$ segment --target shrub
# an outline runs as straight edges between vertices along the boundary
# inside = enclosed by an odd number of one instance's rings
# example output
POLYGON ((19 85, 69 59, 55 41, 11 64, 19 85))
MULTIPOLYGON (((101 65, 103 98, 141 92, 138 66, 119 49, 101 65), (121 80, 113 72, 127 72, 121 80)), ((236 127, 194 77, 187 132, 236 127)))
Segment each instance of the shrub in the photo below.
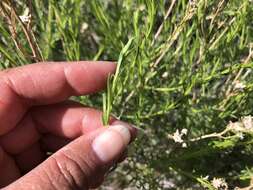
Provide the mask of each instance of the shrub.
POLYGON ((140 129, 138 140, 129 151, 130 157, 122 167, 118 168, 107 182, 116 188, 133 187, 140 189, 229 189, 239 186, 248 186, 253 173, 252 157, 253 143, 253 125, 251 116, 253 111, 253 77, 252 73, 253 41, 253 6, 251 0, 178 0, 108 0, 104 1, 100 0, 55 0, 43 1, 37 0, 25 2, 21 1, 1 0, 0 5, 1 16, 0 21, 0 62, 3 69, 45 60, 114 60, 118 62, 118 72, 108 80, 108 89, 102 94, 76 98, 81 102, 89 106, 93 106, 104 110, 103 122, 106 123, 110 114, 134 124, 140 129))

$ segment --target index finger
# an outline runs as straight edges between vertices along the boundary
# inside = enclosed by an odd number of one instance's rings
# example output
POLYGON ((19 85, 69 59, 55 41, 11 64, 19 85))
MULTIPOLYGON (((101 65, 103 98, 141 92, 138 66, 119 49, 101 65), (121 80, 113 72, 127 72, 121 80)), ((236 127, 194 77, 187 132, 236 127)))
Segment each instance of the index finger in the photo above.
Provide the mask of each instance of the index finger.
POLYGON ((51 62, 49 63, 40 63, 8 70, 0 73, 0 136, 8 132, 17 124, 29 107, 36 105, 45 105, 60 102, 74 95, 83 95, 97 92, 105 86, 108 75, 114 72, 116 65, 110 62, 85 62, 59 63, 51 62))

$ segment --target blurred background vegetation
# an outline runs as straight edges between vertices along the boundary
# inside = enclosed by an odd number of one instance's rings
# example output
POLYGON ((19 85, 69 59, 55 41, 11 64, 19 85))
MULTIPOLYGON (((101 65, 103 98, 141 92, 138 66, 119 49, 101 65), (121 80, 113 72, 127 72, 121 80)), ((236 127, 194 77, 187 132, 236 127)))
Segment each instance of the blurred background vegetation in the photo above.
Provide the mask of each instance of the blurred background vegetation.
POLYGON ((10 68, 42 61, 85 60, 111 60, 119 62, 118 73, 108 84, 108 88, 104 93, 104 100, 101 94, 75 98, 86 105, 104 109, 105 115, 111 113, 120 119, 130 122, 140 128, 139 137, 137 141, 129 151, 130 157, 109 178, 100 189, 236 189, 250 189, 253 172, 253 121, 251 115, 253 115, 253 77, 252 73, 253 63, 253 1, 247 0, 91 0, 0 0, 0 61, 1 69, 10 68))

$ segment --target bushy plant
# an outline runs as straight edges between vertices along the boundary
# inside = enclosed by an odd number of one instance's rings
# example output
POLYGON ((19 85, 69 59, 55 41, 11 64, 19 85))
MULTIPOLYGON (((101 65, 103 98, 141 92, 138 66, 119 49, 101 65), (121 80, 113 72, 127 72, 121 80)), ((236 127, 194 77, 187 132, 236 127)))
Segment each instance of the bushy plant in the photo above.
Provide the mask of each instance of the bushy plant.
POLYGON ((139 137, 137 141, 129 151, 130 157, 122 167, 118 168, 104 186, 105 190, 107 184, 115 188, 134 187, 138 189, 230 189, 249 186, 253 171, 253 120, 251 116, 253 112, 253 77, 252 72, 253 62, 253 2, 249 0, 106 0, 52 0, 46 1, 36 0, 32 1, 2 0, 0 4, 0 62, 2 69, 9 68, 46 60, 113 60, 118 62, 117 73, 109 78, 107 90, 101 94, 77 98, 81 103, 99 108, 104 110, 103 120, 106 125, 110 114, 135 125, 139 129, 139 137))

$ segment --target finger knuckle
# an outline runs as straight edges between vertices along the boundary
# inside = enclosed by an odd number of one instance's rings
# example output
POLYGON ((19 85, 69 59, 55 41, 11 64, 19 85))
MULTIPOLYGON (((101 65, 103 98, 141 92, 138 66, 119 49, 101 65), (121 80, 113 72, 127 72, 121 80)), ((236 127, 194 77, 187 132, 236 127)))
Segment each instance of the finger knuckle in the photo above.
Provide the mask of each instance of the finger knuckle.
POLYGON ((63 183, 64 183, 71 187, 75 189, 79 189, 88 188, 93 184, 96 183, 96 176, 95 178, 96 173, 103 173, 98 171, 100 171, 100 167, 93 161, 90 158, 76 155, 72 152, 67 152, 62 151, 60 154, 53 156, 54 162, 59 172, 60 177, 63 181, 63 183))
POLYGON ((67 186, 72 188, 75 189, 87 188, 87 183, 86 179, 83 179, 82 170, 79 165, 76 161, 63 154, 51 158, 54 160, 54 164, 58 171, 58 181, 62 181, 59 183, 62 183, 67 186))

